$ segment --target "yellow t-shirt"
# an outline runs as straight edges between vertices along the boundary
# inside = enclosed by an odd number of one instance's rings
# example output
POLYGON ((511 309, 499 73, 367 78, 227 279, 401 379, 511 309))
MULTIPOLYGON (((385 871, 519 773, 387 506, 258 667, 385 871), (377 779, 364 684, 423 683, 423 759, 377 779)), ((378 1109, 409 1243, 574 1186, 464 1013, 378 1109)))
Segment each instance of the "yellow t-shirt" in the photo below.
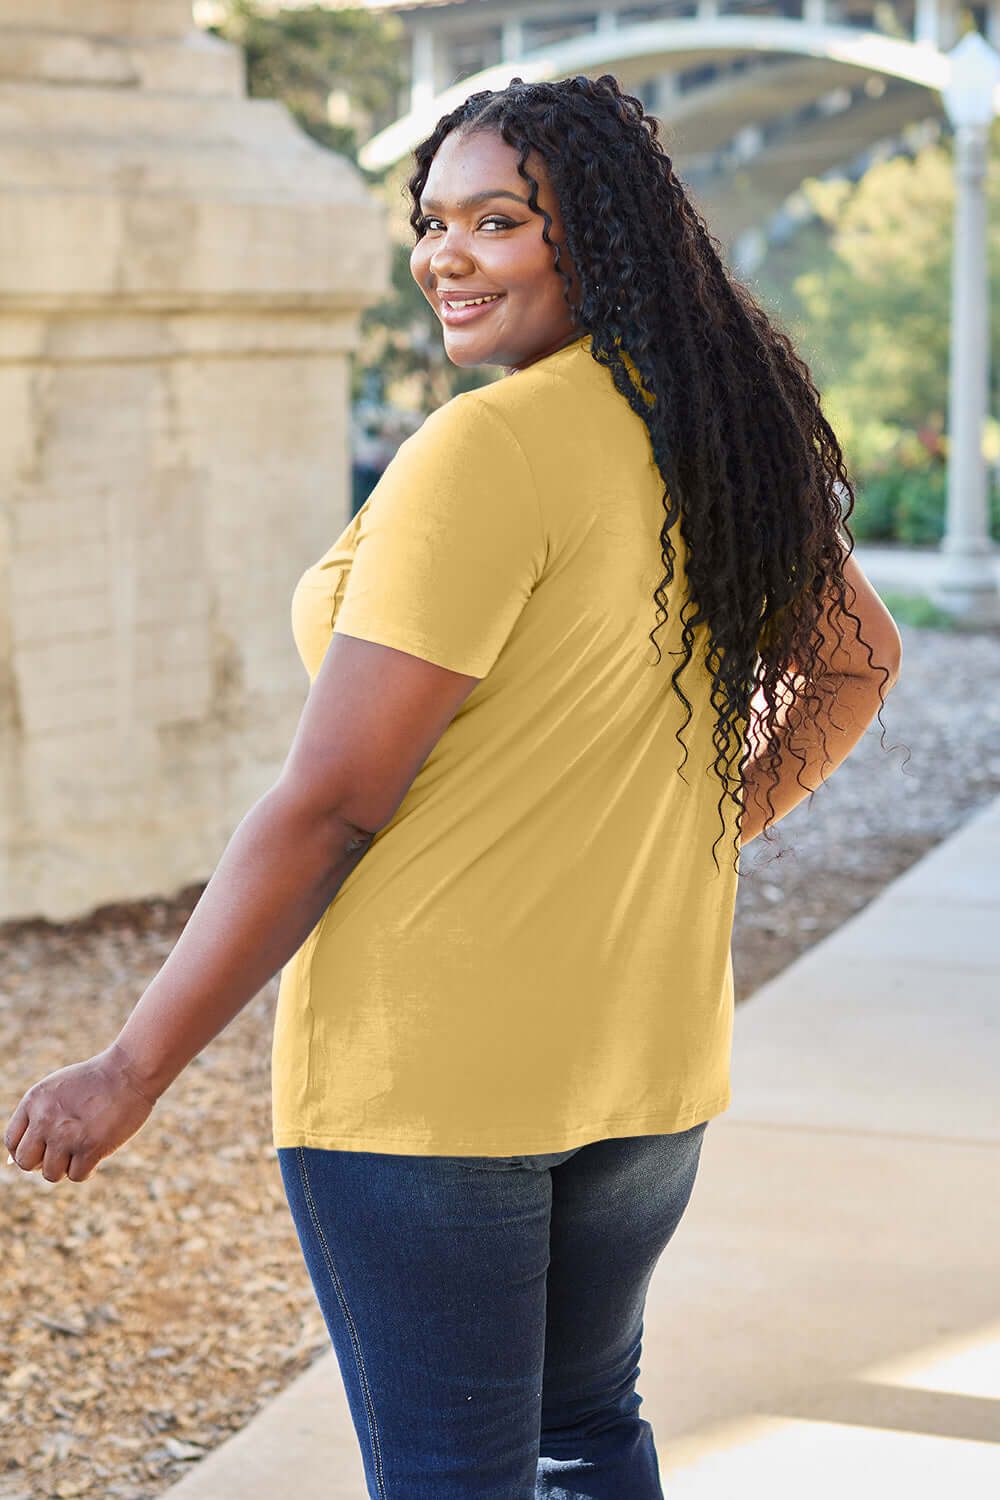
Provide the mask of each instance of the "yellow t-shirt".
POLYGON ((361 509, 325 556, 300 579, 291 608, 296 644, 314 679, 334 630, 399 649, 482 679, 464 701, 402 801, 282 975, 273 1046, 274 1145, 425 1155, 507 1155, 558 1152, 602 1138, 681 1131, 728 1107, 733 991, 730 945, 737 878, 733 865, 735 810, 727 799, 723 839, 714 774, 706 625, 695 631, 695 656, 679 680, 694 715, 684 731, 688 762, 675 736, 686 715, 669 679, 680 653, 686 553, 678 526, 671 533, 678 555, 658 666, 649 633, 657 619, 653 593, 664 575, 659 546, 664 492, 645 425, 591 354, 589 334, 521 371, 448 401, 402 444, 361 509))

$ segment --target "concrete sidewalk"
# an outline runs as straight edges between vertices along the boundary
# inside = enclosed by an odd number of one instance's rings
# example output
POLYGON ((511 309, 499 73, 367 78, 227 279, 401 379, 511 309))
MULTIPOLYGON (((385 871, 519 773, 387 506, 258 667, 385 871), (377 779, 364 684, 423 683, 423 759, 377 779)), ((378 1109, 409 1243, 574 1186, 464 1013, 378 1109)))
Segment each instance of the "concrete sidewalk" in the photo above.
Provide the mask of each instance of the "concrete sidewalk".
MULTIPOLYGON (((1000 798, 737 1009, 733 1058, 733 1107, 708 1128, 692 1204, 655 1272, 647 1303, 639 1391, 656 1436, 664 1489, 670 1500, 883 1500, 884 1495, 987 1500, 1000 1496, 1000 969, 1000 798)), ((174 1500, 267 1500, 287 1492, 299 1500, 364 1500, 362 1464, 335 1358, 329 1353, 167 1494, 174 1500)))

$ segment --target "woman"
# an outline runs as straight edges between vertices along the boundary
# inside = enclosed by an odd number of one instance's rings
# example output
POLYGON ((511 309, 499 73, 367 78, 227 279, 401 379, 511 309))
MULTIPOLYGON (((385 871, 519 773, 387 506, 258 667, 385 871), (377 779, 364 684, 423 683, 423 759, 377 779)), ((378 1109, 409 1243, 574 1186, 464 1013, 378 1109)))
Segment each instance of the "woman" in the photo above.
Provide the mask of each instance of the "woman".
POLYGON ((38 1082, 15 1108, 5 1138, 19 1168, 79 1182, 140 1127, 169 1083, 283 965, 273 1055, 274 1136, 289 1202, 344 1379, 372 1496, 514 1500, 540 1495, 643 1499, 661 1495, 653 1437, 635 1389, 646 1286, 689 1200, 707 1121, 726 1109, 733 996, 730 945, 739 849, 789 811, 851 752, 899 673, 900 636, 842 539, 854 495, 807 369, 745 289, 730 280, 638 102, 606 74, 472 95, 415 150, 412 273, 442 323, 447 356, 458 366, 501 365, 507 377, 452 399, 406 440, 350 526, 296 588, 292 626, 313 685, 282 775, 238 827, 175 949, 107 1050, 38 1082))

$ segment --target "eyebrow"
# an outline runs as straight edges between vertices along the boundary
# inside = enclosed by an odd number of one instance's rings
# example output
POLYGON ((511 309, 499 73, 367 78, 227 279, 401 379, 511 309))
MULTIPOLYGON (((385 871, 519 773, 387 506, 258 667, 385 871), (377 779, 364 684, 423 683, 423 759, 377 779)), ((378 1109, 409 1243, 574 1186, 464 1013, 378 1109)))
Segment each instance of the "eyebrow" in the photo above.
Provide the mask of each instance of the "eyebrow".
MULTIPOLYGON (((467 208, 483 202, 498 198, 506 198, 527 205, 529 201, 507 190, 486 190, 457 201, 456 207, 460 209, 467 208)), ((422 211, 431 209, 440 210, 443 206, 439 201, 425 198, 421 200, 420 206, 422 211)))

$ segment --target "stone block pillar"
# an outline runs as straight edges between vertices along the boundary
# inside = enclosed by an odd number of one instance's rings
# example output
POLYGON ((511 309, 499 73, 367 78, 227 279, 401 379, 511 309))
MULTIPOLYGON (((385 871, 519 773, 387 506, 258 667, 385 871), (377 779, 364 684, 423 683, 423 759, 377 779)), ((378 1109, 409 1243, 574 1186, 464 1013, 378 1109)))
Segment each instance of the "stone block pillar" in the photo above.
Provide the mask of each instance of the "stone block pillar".
POLYGON ((383 211, 353 164, 313 144, 276 102, 246 99, 242 54, 192 27, 190 4, 177 0, 0 0, 0 602, 0 919, 34 914, 62 920, 106 902, 166 892, 209 876, 234 826, 279 773, 309 685, 290 636, 289 609, 294 581, 346 525, 350 515, 349 356, 359 342, 359 312, 389 290, 390 238, 383 211))

